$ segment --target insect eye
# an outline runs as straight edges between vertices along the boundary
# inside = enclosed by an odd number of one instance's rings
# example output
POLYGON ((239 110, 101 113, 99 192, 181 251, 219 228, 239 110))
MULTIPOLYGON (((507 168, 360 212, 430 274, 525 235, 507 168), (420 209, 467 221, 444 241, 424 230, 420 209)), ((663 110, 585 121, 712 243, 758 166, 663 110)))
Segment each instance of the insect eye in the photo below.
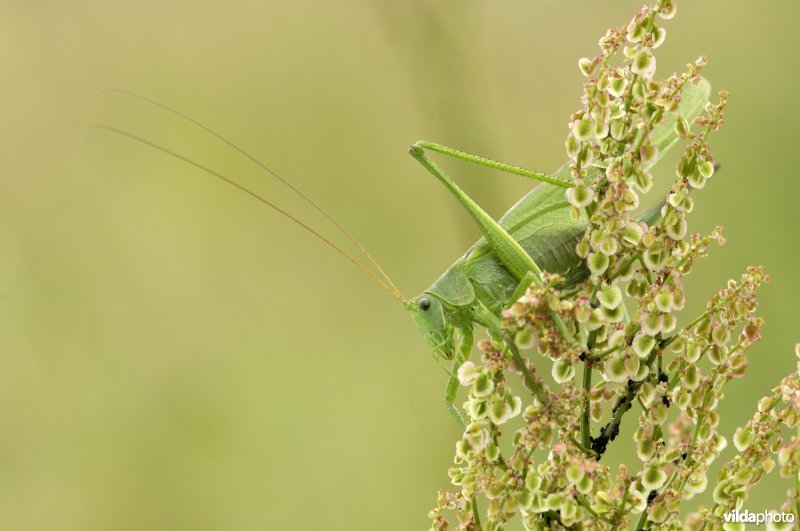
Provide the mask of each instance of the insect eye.
POLYGON ((419 308, 423 311, 427 311, 430 307, 431 303, 429 298, 428 297, 424 297, 419 300, 419 308))

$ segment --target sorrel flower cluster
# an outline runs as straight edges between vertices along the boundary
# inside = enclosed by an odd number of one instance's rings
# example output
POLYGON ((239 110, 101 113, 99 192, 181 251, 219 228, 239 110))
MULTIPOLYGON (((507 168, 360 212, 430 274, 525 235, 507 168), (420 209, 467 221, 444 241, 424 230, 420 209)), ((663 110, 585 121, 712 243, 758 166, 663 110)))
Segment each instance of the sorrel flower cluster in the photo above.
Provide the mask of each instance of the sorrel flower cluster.
MULTIPOLYGON (((576 250, 589 269, 586 282, 576 288, 562 289, 564 279, 548 274, 503 313, 506 336, 479 342, 480 362, 466 361, 458 371, 459 382, 469 390, 464 407, 469 423, 456 446, 455 465, 448 473, 456 491, 440 493, 431 529, 448 529, 451 511, 462 529, 499 529, 518 515, 527 529, 616 529, 635 523, 637 529, 721 528, 723 512, 742 507, 749 488, 777 465, 783 474, 797 479, 800 449, 797 436, 785 442, 780 429, 799 425, 800 382, 795 372, 759 404, 759 413, 732 438, 740 454, 724 467, 713 491, 716 507, 692 513, 685 522, 678 517, 682 503, 708 488, 708 467, 727 445, 716 409, 728 381, 744 376, 747 365, 746 353, 760 337, 763 320, 756 315, 758 287, 769 280, 761 268, 751 267, 713 296, 702 314, 691 320, 678 318, 687 303, 683 280, 714 243, 724 243, 721 227, 705 235, 687 232, 696 192, 712 178, 716 165, 707 140, 723 123, 728 92, 720 92, 718 103, 706 103, 699 116, 684 114, 689 95, 703 93, 702 56, 683 72, 657 81, 655 51, 664 41, 667 32, 658 24, 676 14, 673 1, 660 0, 639 10, 626 27, 609 30, 600 40, 600 55, 578 62, 585 79, 581 109, 571 116, 566 146, 574 187, 566 191, 573 217, 588 223, 576 250), (677 137, 684 146, 667 199, 657 199, 658 209, 643 216, 638 213, 642 196, 653 188, 654 177, 650 169, 677 137), (639 461, 613 469, 601 462, 608 447, 618 437, 624 417, 634 434, 631 449, 639 461), (534 349, 551 361, 556 390, 551 389, 522 352, 534 349), (518 376, 530 394, 516 395, 507 379, 518 376), (636 407, 638 420, 624 416, 636 407)), ((793 487, 784 510, 799 512, 798 486, 793 487)))

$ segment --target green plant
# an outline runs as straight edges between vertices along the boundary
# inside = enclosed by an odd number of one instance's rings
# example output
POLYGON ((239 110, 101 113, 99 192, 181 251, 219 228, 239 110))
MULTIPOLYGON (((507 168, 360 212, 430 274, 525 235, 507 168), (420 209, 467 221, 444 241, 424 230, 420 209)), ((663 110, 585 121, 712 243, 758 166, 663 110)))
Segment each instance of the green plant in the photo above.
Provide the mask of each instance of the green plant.
POLYGON ((703 188, 716 169, 707 139, 723 124, 728 92, 719 92, 719 102, 706 104, 703 115, 689 119, 681 110, 682 97, 706 83, 700 77, 704 57, 687 66, 686 72, 657 81, 655 51, 667 35, 659 20, 672 18, 676 8, 671 0, 660 0, 639 10, 626 27, 609 30, 600 40, 600 55, 578 62, 585 77, 581 109, 573 114, 566 143, 572 185, 566 192, 574 220, 587 220, 588 226, 576 246, 577 255, 587 261, 588 279, 570 288, 559 274, 543 273, 501 315, 501 332, 479 342, 481 361, 457 363, 457 379, 467 390, 465 431, 456 445, 455 466, 448 471, 456 491, 439 493, 437 506, 431 513, 434 529, 448 529, 448 514, 454 511, 459 528, 496 530, 519 515, 527 529, 620 529, 743 528, 741 523, 725 522, 725 514, 742 508, 749 489, 779 464, 781 474, 796 480, 782 511, 799 518, 800 498, 797 486, 800 442, 796 436, 785 440, 781 429, 797 427, 800 405, 800 379, 797 372, 786 377, 771 395, 762 400, 753 419, 732 437, 739 454, 724 466, 713 488, 715 505, 680 516, 693 496, 709 488, 708 467, 726 446, 716 409, 726 383, 745 374, 748 351, 759 338, 763 320, 756 315, 758 288, 769 279, 760 267, 749 268, 738 281, 730 280, 708 303, 704 313, 678 327, 678 314, 687 302, 682 280, 715 243, 724 243, 721 227, 706 235, 688 233, 688 218, 693 209, 695 190, 703 188), (685 144, 668 197, 656 214, 638 218, 633 214, 654 183, 649 169, 663 151, 665 131, 674 132, 685 144), (601 461, 609 445, 616 441, 622 422, 637 424, 632 445, 639 462, 613 469, 601 461), (538 376, 534 364, 519 352, 533 349, 551 361, 556 390, 538 376), (529 394, 515 395, 510 383, 518 377, 529 394))

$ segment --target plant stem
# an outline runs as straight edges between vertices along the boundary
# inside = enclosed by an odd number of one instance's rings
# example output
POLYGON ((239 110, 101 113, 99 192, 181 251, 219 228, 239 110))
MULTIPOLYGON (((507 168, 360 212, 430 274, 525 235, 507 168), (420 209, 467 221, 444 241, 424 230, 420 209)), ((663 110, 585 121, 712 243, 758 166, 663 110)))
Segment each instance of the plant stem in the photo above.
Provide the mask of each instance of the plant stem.
POLYGON ((587 455, 596 459, 598 457, 597 453, 587 446, 581 443, 573 437, 570 437, 569 439, 571 443, 587 455))
POLYGON ((584 362, 583 383, 583 388, 586 394, 584 403, 584 407, 581 418, 580 429, 582 446, 588 449, 591 445, 590 430, 590 417, 591 399, 590 395, 592 376, 592 364, 591 360, 587 358, 584 362))
POLYGON ((482 531, 482 527, 480 521, 480 516, 479 511, 477 505, 477 497, 473 497, 471 501, 472 511, 473 516, 475 521, 476 531, 482 531))
POLYGON ((583 506, 593 517, 601 520, 609 524, 609 525, 613 525, 610 519, 604 516, 599 515, 597 512, 592 509, 587 499, 583 495, 579 495, 575 497, 579 504, 583 506))
POLYGON ((644 529, 644 526, 647 521, 648 517, 647 508, 643 511, 641 516, 635 527, 636 531, 640 531, 644 529))
POLYGON ((522 375, 523 382, 528 390, 541 402, 546 406, 550 406, 550 399, 549 394, 542 384, 536 380, 515 345, 512 339, 507 337, 505 342, 512 354, 512 358, 515 364, 519 369, 522 375))
MULTIPOLYGON (((598 461, 605 452, 608 443, 617 437, 622 417, 630 408, 638 390, 641 386, 643 382, 635 382, 632 380, 628 380, 628 388, 626 393, 616 404, 612 418, 609 421, 602 429, 592 448, 598 455, 598 461)), ((653 363, 660 350, 654 348, 644 363, 649 367, 653 363)))
POLYGON ((589 358, 594 361, 598 361, 615 352, 624 346, 620 344, 620 345, 615 346, 608 349, 595 354, 589 358))
POLYGON ((622 274, 626 269, 630 266, 642 256, 642 251, 639 251, 633 254, 620 265, 608 278, 609 281, 612 281, 622 274))
MULTIPOLYGON (((622 498, 620 502, 619 510, 613 519, 618 522, 622 520, 625 513, 625 504, 629 493, 630 483, 625 483, 625 487, 624 489, 622 498)), ((612 531, 619 529, 619 524, 613 524, 612 531)))

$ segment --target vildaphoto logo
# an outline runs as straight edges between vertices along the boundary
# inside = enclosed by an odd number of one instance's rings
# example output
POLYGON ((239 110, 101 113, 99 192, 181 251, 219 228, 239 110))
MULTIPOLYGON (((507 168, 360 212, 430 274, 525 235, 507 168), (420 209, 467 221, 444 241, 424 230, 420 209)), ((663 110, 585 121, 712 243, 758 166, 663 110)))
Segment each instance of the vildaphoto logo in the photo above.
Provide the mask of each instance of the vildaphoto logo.
POLYGON ((768 523, 793 523, 795 520, 795 515, 792 513, 778 512, 751 512, 747 510, 740 510, 736 510, 724 514, 724 519, 726 523, 749 523, 758 525, 762 525, 768 523))

